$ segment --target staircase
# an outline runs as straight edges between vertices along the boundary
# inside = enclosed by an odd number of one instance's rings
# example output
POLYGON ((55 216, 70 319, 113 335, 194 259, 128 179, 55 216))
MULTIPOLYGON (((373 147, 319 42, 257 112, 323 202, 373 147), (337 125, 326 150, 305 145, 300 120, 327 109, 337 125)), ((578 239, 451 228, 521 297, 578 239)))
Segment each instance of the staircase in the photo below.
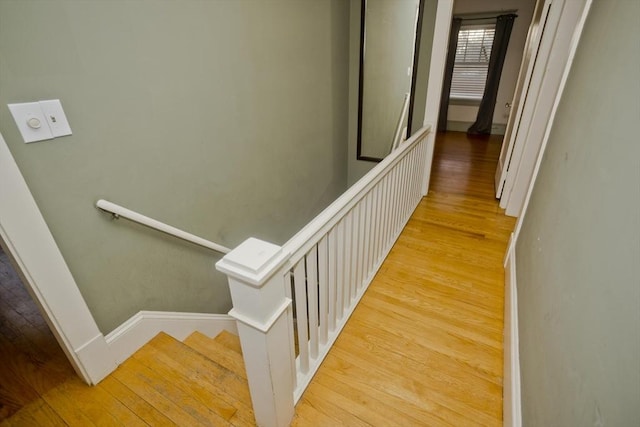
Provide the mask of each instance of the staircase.
POLYGON ((164 333, 160 333, 135 353, 114 372, 94 387, 87 386, 74 376, 29 404, 1 424, 10 425, 157 425, 255 426, 255 422, 239 339, 234 335, 224 331, 213 339, 196 332, 181 342, 164 333))

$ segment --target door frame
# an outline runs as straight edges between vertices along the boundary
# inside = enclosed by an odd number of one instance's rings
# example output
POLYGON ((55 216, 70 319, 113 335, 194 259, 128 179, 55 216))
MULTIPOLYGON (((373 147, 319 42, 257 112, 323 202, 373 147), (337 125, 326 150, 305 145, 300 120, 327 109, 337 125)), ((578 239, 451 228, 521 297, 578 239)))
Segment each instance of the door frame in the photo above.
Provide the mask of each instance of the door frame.
POLYGON ((523 111, 531 81, 533 68, 536 62, 539 52, 542 35, 547 22, 549 9, 551 5, 551 0, 537 0, 534 10, 527 37, 514 94, 512 99, 510 112, 504 136, 495 176, 495 184, 496 198, 500 199, 502 195, 506 179, 506 175, 511 159, 514 144, 518 130, 521 124, 523 111))
POLYGON ((5 252, 13 259, 23 283, 40 309, 43 316, 74 369, 83 380, 90 384, 96 384, 116 368, 116 362, 85 301, 13 157, 4 138, 0 132, 0 207, 0 235, 5 252))
POLYGON ((506 215, 520 217, 524 208, 524 202, 528 189, 535 179, 534 167, 539 154, 543 148, 547 134, 555 114, 555 101, 561 90, 565 71, 572 63, 572 52, 579 39, 584 12, 588 7, 588 0, 552 0, 549 12, 549 20, 552 24, 546 28, 541 40, 538 54, 532 71, 531 84, 525 102, 522 122, 519 126, 512 148, 513 152, 508 167, 500 200, 500 207, 506 209, 506 215))
POLYGON ((437 5, 429 73, 428 78, 428 85, 425 103, 425 110, 423 126, 431 126, 431 130, 426 137, 426 143, 427 150, 425 166, 425 175, 422 184, 422 194, 426 196, 429 189, 431 170, 436 137, 439 112, 442 89, 445 72, 449 35, 452 21, 454 0, 438 0, 437 5))

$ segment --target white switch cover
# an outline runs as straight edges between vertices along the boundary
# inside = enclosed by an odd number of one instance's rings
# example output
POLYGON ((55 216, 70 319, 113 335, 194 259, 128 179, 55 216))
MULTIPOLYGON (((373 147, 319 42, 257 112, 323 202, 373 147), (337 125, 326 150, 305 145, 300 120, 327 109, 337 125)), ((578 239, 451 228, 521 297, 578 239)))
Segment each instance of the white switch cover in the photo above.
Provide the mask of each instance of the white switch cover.
POLYGON ((51 100, 39 101, 39 103, 54 137, 59 137, 73 134, 62 107, 60 100, 51 100))
POLYGON ((30 103, 8 104, 8 107, 25 142, 26 143, 34 142, 44 140, 53 139, 54 137, 43 112, 38 102, 32 102, 30 103))

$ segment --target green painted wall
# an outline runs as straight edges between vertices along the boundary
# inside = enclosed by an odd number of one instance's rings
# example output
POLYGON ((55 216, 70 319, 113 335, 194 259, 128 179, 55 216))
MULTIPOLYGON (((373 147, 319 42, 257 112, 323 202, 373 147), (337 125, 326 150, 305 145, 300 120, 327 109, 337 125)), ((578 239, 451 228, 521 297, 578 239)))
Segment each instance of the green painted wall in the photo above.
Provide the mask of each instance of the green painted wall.
POLYGON ((346 188, 349 3, 340 0, 238 1, 20 1, 0 0, 0 128, 101 330, 106 334, 139 310, 225 313, 231 306, 225 277, 215 271, 214 262, 220 258, 208 251, 122 220, 115 222, 93 206, 101 197, 232 248, 251 236, 282 244, 346 188), (24 145, 5 104, 60 98, 74 133, 70 137, 24 145))
POLYGON ((517 244, 517 273, 523 420, 525 426, 636 426, 640 417, 640 145, 636 134, 640 115, 640 2, 633 0, 595 0, 590 12, 555 120, 540 170, 517 244))

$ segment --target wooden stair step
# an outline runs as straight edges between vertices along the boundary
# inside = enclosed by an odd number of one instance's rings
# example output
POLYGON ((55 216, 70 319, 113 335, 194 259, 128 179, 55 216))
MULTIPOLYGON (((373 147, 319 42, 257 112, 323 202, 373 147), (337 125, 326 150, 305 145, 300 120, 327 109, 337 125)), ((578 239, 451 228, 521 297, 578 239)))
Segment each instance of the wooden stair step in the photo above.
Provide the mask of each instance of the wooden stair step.
POLYGON ((168 375, 167 369, 176 372, 175 377, 176 385, 194 395, 196 394, 203 397, 202 401, 207 405, 217 401, 220 405, 219 414, 229 422, 235 425, 254 425, 254 419, 247 380, 240 377, 238 375, 187 345, 174 339, 166 334, 161 333, 133 355, 132 359, 140 361, 143 365, 147 363, 159 363, 168 375), (228 404, 236 409, 229 419, 227 410, 228 404))
POLYGON ((214 338, 214 341, 241 355, 242 355, 241 343, 239 337, 227 331, 224 330, 214 338))
POLYGON ((193 349, 206 356, 213 361, 233 372, 243 379, 247 379, 246 372, 242 355, 235 350, 224 344, 224 340, 218 340, 210 338, 199 332, 194 332, 182 342, 193 349))

